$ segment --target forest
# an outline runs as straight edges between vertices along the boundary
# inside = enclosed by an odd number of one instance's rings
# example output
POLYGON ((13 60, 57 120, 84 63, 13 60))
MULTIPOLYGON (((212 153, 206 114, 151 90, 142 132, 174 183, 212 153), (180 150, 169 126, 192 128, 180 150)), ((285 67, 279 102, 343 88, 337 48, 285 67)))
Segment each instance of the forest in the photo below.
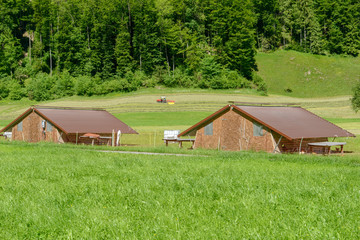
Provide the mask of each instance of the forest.
POLYGON ((354 0, 182 0, 0 0, 0 99, 8 98, 14 100, 25 97, 38 101, 74 95, 99 95, 114 92, 133 91, 141 87, 153 87, 160 84, 169 87, 194 87, 220 89, 254 87, 261 91, 266 91, 266 86, 262 79, 256 74, 257 66, 255 58, 257 51, 274 51, 278 49, 287 49, 324 55, 338 54, 357 57, 360 51, 360 1, 354 0))

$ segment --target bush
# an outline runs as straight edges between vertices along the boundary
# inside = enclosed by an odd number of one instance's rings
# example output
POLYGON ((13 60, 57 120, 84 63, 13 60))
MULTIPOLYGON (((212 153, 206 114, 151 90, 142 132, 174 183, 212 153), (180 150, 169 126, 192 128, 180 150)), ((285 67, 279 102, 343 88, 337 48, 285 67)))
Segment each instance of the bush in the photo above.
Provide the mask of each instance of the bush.
POLYGON ((52 99, 54 98, 52 93, 52 89, 54 85, 55 79, 55 77, 51 77, 51 76, 45 73, 38 73, 34 78, 30 78, 25 81, 26 90, 29 98, 31 100, 42 101, 52 99))
POLYGON ((236 71, 230 70, 225 70, 227 69, 223 70, 223 74, 221 75, 225 76, 224 83, 224 88, 230 89, 237 88, 246 88, 250 87, 250 83, 249 80, 248 80, 236 71))
POLYGON ((210 55, 206 55, 206 57, 201 61, 200 66, 200 72, 202 76, 203 79, 209 80, 222 74, 222 66, 216 62, 214 57, 210 55))
POLYGON ((138 70, 133 73, 134 72, 127 72, 125 75, 126 80, 128 81, 129 85, 128 91, 134 91, 138 89, 147 78, 146 74, 142 71, 141 71, 138 70))
POLYGON ((194 78, 187 75, 182 69, 178 68, 175 69, 175 70, 170 73, 170 75, 166 75, 164 78, 164 85, 168 87, 174 87, 178 86, 179 87, 183 87, 188 88, 194 86, 194 78))
POLYGON ((263 93, 261 94, 267 96, 268 92, 268 90, 267 86, 265 82, 260 76, 255 73, 253 75, 253 83, 256 85, 257 91, 263 93))
POLYGON ((105 94, 113 92, 125 92, 129 91, 130 85, 126 79, 122 78, 117 78, 119 79, 115 79, 108 81, 104 82, 102 85, 104 91, 104 95, 105 94))
POLYGON ((95 84, 93 80, 90 76, 80 76, 75 79, 75 84, 74 88, 76 95, 85 96, 91 96, 95 94, 96 93, 95 84))
POLYGON ((360 80, 355 87, 353 91, 353 97, 349 100, 351 100, 351 104, 354 111, 357 112, 360 108, 360 80))
POLYGON ((15 81, 12 81, 9 86, 9 93, 8 97, 12 100, 19 100, 26 96, 24 89, 22 88, 20 84, 15 81))
POLYGON ((5 78, 0 78, 0 99, 4 99, 4 98, 8 97, 8 96, 10 92, 9 86, 11 82, 11 78, 9 77, 3 77, 5 78))
POLYGON ((64 71, 60 76, 55 77, 55 86, 53 90, 53 94, 58 97, 69 96, 75 95, 74 94, 74 80, 73 78, 68 71, 64 71))

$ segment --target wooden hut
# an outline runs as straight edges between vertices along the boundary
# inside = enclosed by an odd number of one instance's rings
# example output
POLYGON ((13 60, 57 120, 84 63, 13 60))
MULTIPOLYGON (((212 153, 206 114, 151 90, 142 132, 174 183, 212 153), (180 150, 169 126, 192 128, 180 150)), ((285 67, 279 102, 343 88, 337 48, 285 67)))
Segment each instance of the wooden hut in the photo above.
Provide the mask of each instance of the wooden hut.
POLYGON ((77 143, 107 144, 112 143, 111 138, 116 139, 116 135, 119 131, 123 134, 137 134, 137 132, 108 112, 102 109, 56 108, 58 107, 31 107, 5 127, 0 132, 0 133, 12 131, 12 135, 11 139, 15 140, 33 142, 45 141, 62 143, 66 142, 77 143))
MULTIPOLYGON (((196 136, 194 146, 194 148, 204 148, 236 151, 243 150, 248 150, 272 152, 309 152, 309 143, 323 143, 328 141, 328 138, 343 137, 355 137, 355 135, 300 107, 279 106, 229 105, 219 110, 188 129, 180 133, 178 137, 187 136, 196 136)), ((314 146, 313 151, 321 150, 314 146)), ((318 148, 322 148, 321 144, 318 148)))

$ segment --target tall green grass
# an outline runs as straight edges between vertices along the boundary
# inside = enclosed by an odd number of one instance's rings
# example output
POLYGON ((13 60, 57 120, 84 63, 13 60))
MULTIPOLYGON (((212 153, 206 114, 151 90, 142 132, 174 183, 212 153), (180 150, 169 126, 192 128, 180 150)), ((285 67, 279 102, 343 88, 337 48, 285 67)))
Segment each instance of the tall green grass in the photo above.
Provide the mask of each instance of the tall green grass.
POLYGON ((272 155, 261 153, 246 153, 214 152, 209 157, 193 156, 152 156, 96 152, 87 147, 77 148, 65 145, 13 143, 1 142, 0 147, 0 238, 5 239, 190 239, 356 239, 360 236, 359 194, 360 160, 355 157, 334 157, 272 155))

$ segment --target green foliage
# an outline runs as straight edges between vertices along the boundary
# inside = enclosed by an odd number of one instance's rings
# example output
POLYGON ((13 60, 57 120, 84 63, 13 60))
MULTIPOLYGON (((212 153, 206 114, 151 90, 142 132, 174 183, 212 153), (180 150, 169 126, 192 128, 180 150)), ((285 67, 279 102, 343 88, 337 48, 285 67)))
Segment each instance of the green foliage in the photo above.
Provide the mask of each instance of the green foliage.
MULTIPOLYGON (((16 80, 22 88, 27 78, 35 79, 42 72, 54 77, 53 98, 71 95, 75 93, 88 96, 117 91, 131 91, 143 87, 152 87, 159 84, 184 87, 194 86, 219 89, 234 86, 238 87, 243 84, 228 84, 233 81, 219 74, 219 71, 235 71, 250 81, 257 70, 256 49, 266 52, 281 48, 317 54, 342 54, 358 56, 360 49, 360 4, 354 0, 341 1, 337 0, 206 0, 202 1, 156 0, 139 1, 79 0, 60 1, 38 0, 0 1, 0 74, 5 74, 16 80), (88 76, 93 83, 83 80, 76 81, 61 77, 63 73, 76 77, 88 76), (109 82, 118 77, 127 79, 128 88, 125 83, 109 82), (166 72, 159 75, 159 68, 166 72)), ((50 97, 42 95, 41 99, 50 97)))
POLYGON ((9 86, 11 82, 11 78, 9 77, 1 77, 0 75, 0 100, 3 99, 7 98, 10 92, 10 90, 9 86))
POLYGON ((90 96, 94 95, 96 90, 95 87, 96 86, 93 80, 90 76, 80 76, 76 78, 75 83, 75 91, 76 95, 83 96, 90 96))
POLYGON ((54 98, 58 98, 66 96, 72 96, 74 93, 74 79, 70 74, 68 71, 64 71, 63 73, 57 76, 55 76, 55 85, 52 90, 54 95, 54 98))
POLYGON ((35 76, 35 77, 28 79, 25 83, 27 93, 30 100, 41 101, 48 100, 54 98, 52 90, 55 82, 55 78, 45 73, 40 73, 35 76))
POLYGON ((169 73, 170 74, 164 76, 164 78, 163 82, 165 86, 170 87, 179 87, 188 88, 193 87, 196 85, 195 80, 192 76, 190 76, 183 71, 182 69, 178 68, 173 71, 169 73))
POLYGON ((21 87, 21 85, 17 82, 13 80, 11 81, 9 81, 9 93, 8 95, 9 99, 14 100, 19 100, 26 96, 25 91, 25 89, 21 87))
POLYGON ((358 82, 353 91, 353 97, 352 95, 351 101, 352 107, 355 112, 359 112, 358 111, 360 108, 360 82, 358 82))

